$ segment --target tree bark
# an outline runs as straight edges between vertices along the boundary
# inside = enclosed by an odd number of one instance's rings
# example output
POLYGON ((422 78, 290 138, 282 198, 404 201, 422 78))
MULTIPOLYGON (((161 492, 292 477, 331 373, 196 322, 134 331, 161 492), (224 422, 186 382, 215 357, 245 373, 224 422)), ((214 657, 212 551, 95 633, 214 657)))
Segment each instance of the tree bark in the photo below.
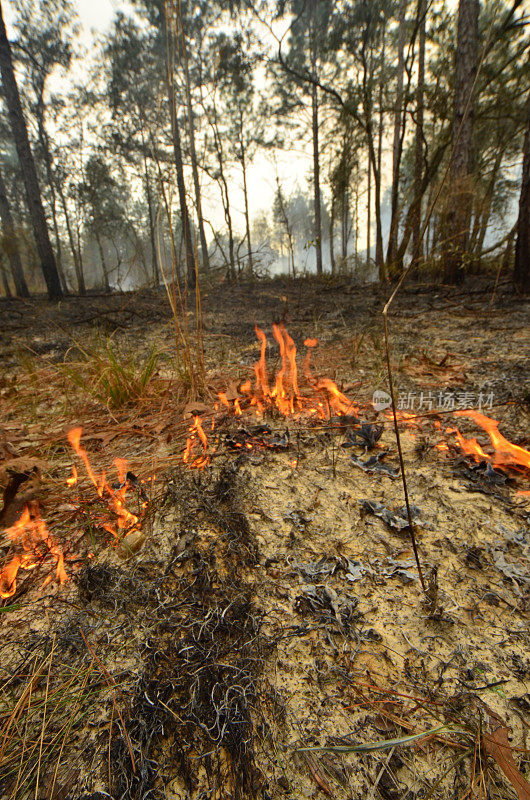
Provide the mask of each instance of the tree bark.
POLYGON ((182 32, 183 57, 185 81, 190 150, 192 172, 195 194, 202 259, 204 271, 208 272, 210 267, 208 248, 205 233, 201 194, 198 171, 198 166, 195 143, 195 127, 191 95, 191 89, 187 53, 184 32, 182 32))
POLYGON ((2 173, 0 171, 0 218, 2 222, 5 244, 5 250, 9 259, 11 272, 17 296, 22 297, 29 297, 29 291, 26 283, 17 242, 13 221, 2 173))
POLYGON ((85 284, 81 257, 77 250, 72 229, 65 193, 60 180, 57 182, 57 188, 61 203, 65 220, 70 247, 72 254, 78 289, 79 294, 83 296, 86 295, 86 288, 85 284))
POLYGON ((521 291, 526 292, 530 291, 530 97, 529 95, 527 117, 527 124, 523 150, 523 164, 517 228, 517 235, 515 251, 514 282, 521 291))
MULTIPOLYGON (((382 154, 382 148, 384 125, 383 92, 383 78, 385 67, 385 26, 383 26, 383 39, 381 53, 381 78, 379 84, 378 100, 379 104, 378 139, 377 154, 377 173, 379 177, 376 183, 376 209, 379 209, 379 218, 380 220, 381 197, 381 176, 382 154)), ((383 243, 382 238, 382 227, 380 223, 379 227, 381 235, 377 236, 376 245, 376 263, 380 276, 383 277, 384 267, 383 243)))
POLYGON ((151 186, 146 151, 144 135, 142 129, 142 157, 144 172, 144 180, 147 204, 148 206, 148 218, 150 238, 152 262, 153 279, 156 287, 159 285, 160 278, 158 264, 158 257, 156 245, 155 230, 155 216, 153 212, 153 207, 151 186))
POLYGON ((445 259, 444 280, 448 283, 458 283, 462 280, 464 272, 464 263, 468 248, 469 231, 471 218, 473 193, 471 184, 474 117, 474 84, 477 72, 479 0, 459 0, 455 72, 455 86, 452 135, 452 155, 450 175, 451 184, 444 234, 445 246, 445 259))
MULTIPOLYGON (((424 121, 424 98, 425 64, 426 26, 426 0, 418 0, 419 38, 418 71, 418 79, 416 93, 416 126, 414 148, 414 177, 413 186, 414 198, 419 197, 422 179, 424 150, 423 145, 424 133, 423 129, 424 121)), ((412 248, 413 274, 417 279, 419 272, 419 267, 423 257, 423 250, 421 238, 422 204, 420 200, 415 207, 412 233, 413 243, 412 248)))
POLYGON ((251 239, 251 235, 249 209, 248 197, 247 176, 245 149, 243 142, 243 134, 241 130, 240 154, 242 171, 244 199, 245 219, 248 256, 248 264, 249 272, 253 272, 253 261, 251 239))
POLYGON ((0 69, 5 98, 9 113, 9 119, 23 175, 28 205, 38 254, 50 300, 60 299, 63 295, 54 254, 50 240, 35 166, 30 146, 27 129, 14 72, 10 47, 4 22, 2 6, 0 0, 0 69))
POLYGON ((316 252, 316 263, 317 275, 321 276, 323 271, 322 254, 322 232, 321 209, 320 170, 319 141, 318 89, 315 83, 312 86, 312 130, 313 152, 313 172, 314 194, 314 229, 316 252))
POLYGON ((55 182, 53 172, 52 158, 48 136, 45 124, 44 111, 44 82, 37 90, 37 101, 36 110, 38 137, 44 159, 49 190, 50 190, 50 208, 52 215, 52 220, 56 245, 56 263, 62 290, 64 294, 67 294, 68 289, 64 272, 62 265, 62 251, 57 216, 56 201, 55 182))
POLYGON ((194 251, 189 213, 187 205, 183 165, 180 131, 176 110, 173 88, 168 80, 169 101, 172 126, 172 134, 174 150, 174 157, 176 172, 177 185, 183 232, 183 236, 188 286, 194 289, 196 281, 194 251))
POLYGON ((335 197, 332 197, 331 204, 330 222, 329 239, 330 265, 331 263, 331 274, 334 276, 336 273, 336 265, 334 247, 334 236, 335 218, 335 214, 336 202, 335 197))
MULTIPOLYGON (((171 48, 169 48, 166 65, 166 84, 168 96, 176 175, 184 243, 187 280, 189 288, 195 289, 196 282, 195 261, 190 218, 188 210, 185 185, 180 131, 175 100, 173 74, 173 63, 170 59, 171 48)), ((164 18, 166 40, 170 41, 170 32, 167 17, 167 8, 164 18)))
POLYGON ((367 255, 367 263, 369 264, 370 259, 371 241, 371 161, 370 154, 368 151, 367 179, 367 249, 366 247, 367 255))
POLYGON ((13 297, 12 292, 9 283, 4 261, 0 255, 0 270, 5 296, 9 299, 13 297))
POLYGON ((95 233, 95 236, 98 247, 104 279, 104 288, 106 293, 110 293, 111 289, 110 284, 108 268, 101 239, 98 233, 95 233))
POLYGON ((393 147, 392 154, 392 179, 391 202, 391 217, 387 260, 389 271, 393 272, 393 258, 397 248, 398 228, 399 181, 403 139, 402 134, 403 93, 404 79, 404 53, 406 29, 406 13, 408 0, 401 0, 399 14, 398 47, 398 58, 396 82, 396 92, 394 114, 393 147))

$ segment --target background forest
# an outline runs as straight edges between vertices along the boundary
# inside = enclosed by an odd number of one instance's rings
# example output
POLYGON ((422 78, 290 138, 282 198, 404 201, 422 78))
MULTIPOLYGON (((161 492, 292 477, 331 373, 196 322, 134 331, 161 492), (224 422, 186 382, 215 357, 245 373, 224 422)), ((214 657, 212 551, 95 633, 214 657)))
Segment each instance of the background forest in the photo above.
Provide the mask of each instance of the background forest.
POLYGON ((5 296, 47 290, 52 298, 70 292, 124 290, 159 282, 174 269, 194 285, 196 273, 233 281, 244 275, 321 273, 346 274, 358 282, 390 279, 411 264, 416 278, 458 283, 465 273, 511 268, 515 252, 515 277, 521 288, 528 284, 529 179, 521 181, 525 133, 528 152, 529 103, 528 10, 523 2, 453 0, 132 0, 117 11, 108 32, 90 40, 82 36, 75 5, 67 0, 5 0, 1 36, 2 80, 0 143, 1 282, 5 296), (11 94, 17 88, 37 180, 29 181, 11 94), (9 82, 10 62, 17 84, 9 82))

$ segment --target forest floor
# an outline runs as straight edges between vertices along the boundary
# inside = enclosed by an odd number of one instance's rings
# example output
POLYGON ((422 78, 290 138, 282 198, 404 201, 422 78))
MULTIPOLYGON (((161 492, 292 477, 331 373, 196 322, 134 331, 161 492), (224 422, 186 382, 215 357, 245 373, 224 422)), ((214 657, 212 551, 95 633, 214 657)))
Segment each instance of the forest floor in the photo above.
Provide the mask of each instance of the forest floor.
POLYGON ((529 450, 528 304, 502 285, 491 303, 491 286, 478 281, 460 289, 408 285, 398 296, 389 315, 392 365, 405 467, 426 591, 422 591, 407 526, 395 434, 389 410, 375 411, 373 391, 387 389, 382 290, 341 283, 279 280, 203 289, 202 297, 207 392, 191 401, 188 376, 177 358, 171 309, 164 291, 68 299, 60 304, 0 300, 0 485, 5 493, 0 515, 0 570, 4 568, 0 606, 0 798, 99 800, 103 798, 356 798, 391 800, 493 798, 528 800, 530 772, 530 546, 530 473, 511 457, 495 470, 491 438, 472 416, 455 416, 451 408, 472 409, 498 421, 501 435, 521 448, 529 450), (269 380, 282 366, 270 325, 282 322, 297 345, 300 389, 323 414, 265 412, 259 420, 244 388, 261 353, 254 324, 266 331, 269 380), (333 410, 323 379, 331 379, 353 405, 341 415, 333 410), (79 425, 94 481, 66 437, 79 425), (481 463, 462 451, 475 436, 487 459, 481 463), (61 585, 55 574, 62 551, 67 581, 61 585), (310 348, 312 379, 304 378, 303 360, 310 348), (5 572, 17 557, 16 584, 5 572), (199 438, 195 416, 209 439, 204 446, 199 438), (66 486, 76 464, 80 480, 66 486), (26 527, 15 526, 27 507, 26 527), (225 391, 229 410, 217 397, 225 391))

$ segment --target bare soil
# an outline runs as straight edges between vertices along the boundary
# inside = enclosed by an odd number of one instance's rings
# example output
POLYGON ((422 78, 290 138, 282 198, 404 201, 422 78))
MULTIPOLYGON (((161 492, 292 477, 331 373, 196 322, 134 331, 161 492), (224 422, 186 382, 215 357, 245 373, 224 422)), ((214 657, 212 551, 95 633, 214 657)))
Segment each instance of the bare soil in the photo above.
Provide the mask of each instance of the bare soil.
MULTIPOLYGON (((478 281, 458 289, 408 286, 398 296, 389 317, 394 381, 398 398, 432 398, 415 419, 400 425, 406 475, 427 591, 422 591, 405 518, 403 490, 392 420, 372 407, 373 391, 388 389, 382 315, 385 291, 337 282, 278 281, 205 288, 202 295, 208 392, 200 401, 215 418, 215 432, 204 426, 216 448, 205 470, 189 469, 181 462, 191 409, 176 372, 171 312, 163 292, 67 300, 55 307, 42 301, 0 303, 2 374, 0 381, 0 482, 5 489, 16 469, 29 472, 2 523, 10 525, 25 503, 38 502, 51 534, 64 549, 69 583, 41 585, 50 571, 49 558, 33 571, 21 572, 15 595, 1 601, 0 798, 15 798, 293 798, 528 798, 530 550, 528 540, 530 474, 508 469, 492 476, 461 455, 453 438, 438 429, 453 424, 491 453, 489 437, 471 421, 439 408, 439 394, 488 398, 486 412, 509 441, 529 450, 528 305, 503 285, 491 303, 491 286, 478 281), (259 350, 253 324, 263 327, 269 340, 268 364, 271 374, 280 365, 270 323, 283 321, 303 355, 305 337, 319 338, 312 359, 313 375, 329 377, 358 405, 361 420, 384 428, 371 449, 353 444, 354 420, 265 417, 264 446, 238 449, 229 442, 248 441, 257 417, 249 408, 240 419, 213 409, 216 392, 253 377, 259 350), (86 477, 74 491, 64 485, 76 459, 65 440, 66 431, 79 423, 96 473, 124 456, 139 479, 153 476, 138 550, 128 551, 104 530, 102 505, 86 477), (117 349, 140 362, 154 345, 162 355, 151 389, 139 400, 119 408, 107 407, 86 388, 72 388, 68 371, 88 344, 111 336, 117 349), (375 453, 378 465, 368 472, 360 467, 375 453)), ((10 558, 11 543, 0 537, 0 566, 10 558)), ((131 508, 142 514, 133 488, 131 508)))

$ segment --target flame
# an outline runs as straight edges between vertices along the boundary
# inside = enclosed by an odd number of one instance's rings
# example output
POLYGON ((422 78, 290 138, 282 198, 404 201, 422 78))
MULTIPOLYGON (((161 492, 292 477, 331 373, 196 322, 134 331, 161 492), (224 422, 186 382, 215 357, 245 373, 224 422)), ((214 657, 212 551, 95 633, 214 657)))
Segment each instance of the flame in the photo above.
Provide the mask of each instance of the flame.
MULTIPOLYGON (((37 503, 33 502, 30 507, 26 505, 19 519, 10 527, 4 530, 4 534, 8 537, 17 551, 0 573, 0 597, 4 599, 8 598, 15 594, 17 586, 17 577, 20 569, 29 570, 39 566, 49 554, 53 557, 56 565, 56 578, 59 584, 64 584, 68 579, 64 564, 64 556, 61 548, 51 536, 44 521, 41 517, 39 508, 37 503)), ((43 587, 52 579, 50 575, 45 581, 43 587)))
MULTIPOLYGON (((83 462, 88 476, 96 489, 98 496, 103 499, 105 495, 109 507, 116 515, 116 523, 106 521, 102 523, 102 527, 120 541, 123 534, 139 529, 140 521, 138 516, 130 512, 126 506, 127 478, 127 460, 117 458, 114 462, 117 470, 119 482, 119 488, 115 489, 111 487, 107 481, 105 472, 98 478, 92 468, 87 454, 81 444, 82 427, 77 427, 68 431, 67 438, 76 453, 83 462)), ((73 481, 71 477, 66 482, 73 486, 73 481)), ((77 481, 77 469, 72 467, 77 481)), ((147 507, 145 501, 141 508, 147 507)))
MULTIPOLYGON (((310 358, 312 350, 319 342, 315 339, 305 339, 304 344, 308 349, 303 366, 303 374, 312 391, 310 396, 303 395, 300 389, 298 376, 297 353, 295 343, 283 324, 273 324, 273 335, 279 347, 281 364, 276 375, 273 388, 270 388, 266 362, 267 339, 263 331, 256 324, 255 331, 260 343, 260 357, 254 368, 256 379, 255 393, 250 400, 250 405, 256 405, 259 413, 266 409, 275 409, 285 416, 297 415, 302 412, 324 418, 332 413, 340 415, 349 414, 357 411, 357 406, 345 395, 341 392, 333 381, 327 378, 315 379, 310 371, 310 358)), ((246 381, 241 387, 242 394, 250 394, 250 388, 246 381)))
POLYGON ((208 454, 208 441, 200 417, 194 415, 194 421, 189 430, 189 436, 187 437, 185 449, 183 453, 183 461, 191 467, 202 469, 210 462, 210 457, 208 454), (192 458, 195 447, 199 441, 202 445, 202 453, 192 458))
POLYGON ((72 476, 66 479, 66 482, 68 486, 72 486, 76 484, 78 479, 78 474, 77 469, 75 465, 73 465, 72 470, 72 476))
POLYGON ((455 416, 470 418, 474 421, 488 433, 494 449, 494 456, 492 457, 486 454, 475 439, 467 440, 456 430, 457 439, 465 453, 479 458, 493 461, 493 465, 501 467, 505 466, 517 469, 530 469, 530 452, 519 446, 508 441, 498 430, 499 422, 488 417, 478 411, 470 410, 455 411, 455 416))

